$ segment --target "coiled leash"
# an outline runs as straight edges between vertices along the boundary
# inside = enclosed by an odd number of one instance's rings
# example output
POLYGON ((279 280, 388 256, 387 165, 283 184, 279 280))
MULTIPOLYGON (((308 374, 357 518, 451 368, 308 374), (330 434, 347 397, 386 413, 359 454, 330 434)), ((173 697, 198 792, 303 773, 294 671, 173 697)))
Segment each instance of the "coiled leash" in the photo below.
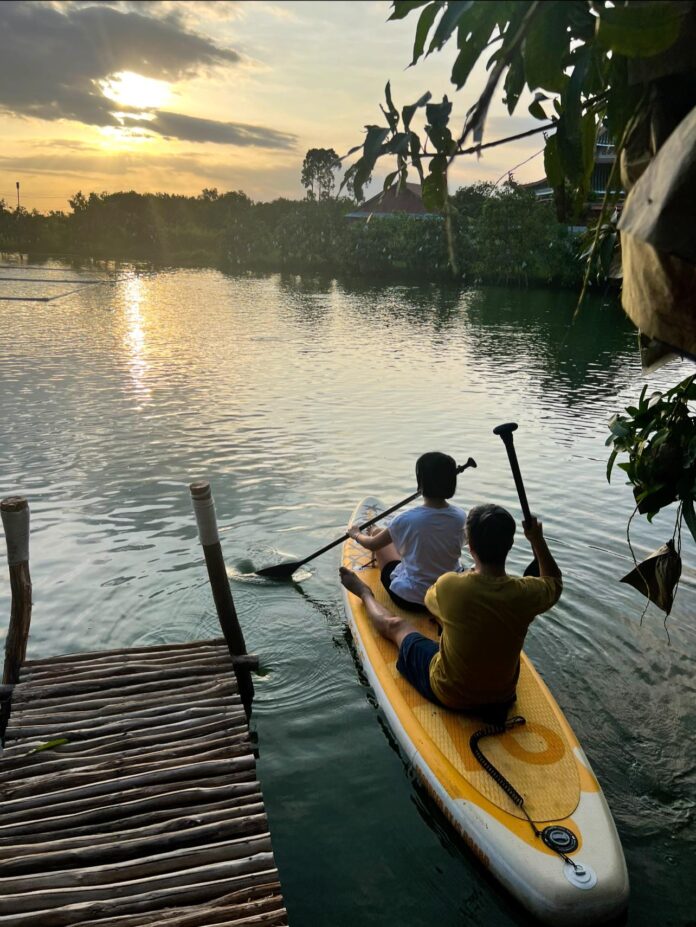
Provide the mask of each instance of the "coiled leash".
POLYGON ((551 826, 541 831, 536 827, 525 806, 523 797, 483 753, 478 742, 488 736, 499 735, 526 723, 526 719, 521 716, 515 716, 502 723, 493 723, 473 733, 469 742, 473 755, 483 768, 503 790, 517 807, 523 812, 536 837, 541 839, 547 847, 556 853, 577 872, 581 868, 565 853, 574 851, 578 845, 577 837, 568 829, 559 825, 551 826))

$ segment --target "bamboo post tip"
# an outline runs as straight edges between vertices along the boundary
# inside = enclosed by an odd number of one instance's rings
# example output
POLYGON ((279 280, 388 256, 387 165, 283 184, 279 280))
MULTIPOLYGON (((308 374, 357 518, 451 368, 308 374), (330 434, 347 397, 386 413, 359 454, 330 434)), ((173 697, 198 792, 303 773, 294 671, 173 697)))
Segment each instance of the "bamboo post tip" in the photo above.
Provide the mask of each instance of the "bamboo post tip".
POLYGON ((21 496, 10 496, 0 500, 0 509, 4 512, 17 512, 29 507, 28 506, 28 502, 26 498, 21 496))
POLYGON ((210 484, 207 480, 199 480, 191 483, 189 487, 191 495, 195 500, 203 500, 211 498, 212 494, 210 484))

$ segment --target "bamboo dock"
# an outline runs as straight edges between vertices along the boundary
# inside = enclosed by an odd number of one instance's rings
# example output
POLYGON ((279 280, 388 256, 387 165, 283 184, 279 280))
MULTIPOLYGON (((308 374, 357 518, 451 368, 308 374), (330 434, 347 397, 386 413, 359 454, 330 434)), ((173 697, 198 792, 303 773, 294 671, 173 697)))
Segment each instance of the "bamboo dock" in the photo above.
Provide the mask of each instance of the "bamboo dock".
MULTIPOLYGON (((287 921, 248 725, 255 657, 246 654, 239 628, 233 654, 228 633, 217 639, 25 660, 26 642, 16 628, 29 628, 31 593, 27 548, 13 544, 5 513, 25 510, 13 499, 2 502, 13 594, 11 624, 0 698, 3 708, 4 748, 0 756, 0 927, 156 927, 207 927, 213 925, 284 927, 287 921)), ((229 629, 231 593, 225 617, 219 613, 227 598, 219 586, 216 541, 209 528, 200 532, 223 632, 229 629)))

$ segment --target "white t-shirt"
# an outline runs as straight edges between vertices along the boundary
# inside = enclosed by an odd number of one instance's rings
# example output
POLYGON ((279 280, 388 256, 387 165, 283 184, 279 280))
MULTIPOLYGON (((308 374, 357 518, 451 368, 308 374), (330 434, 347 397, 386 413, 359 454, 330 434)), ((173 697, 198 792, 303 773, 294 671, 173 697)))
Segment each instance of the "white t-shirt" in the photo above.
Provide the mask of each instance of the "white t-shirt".
POLYGON ((466 513, 459 507, 449 504, 443 508, 435 508, 423 505, 396 516, 389 526, 391 537, 401 557, 401 562, 394 570, 391 577, 391 589, 407 601, 422 604, 427 590, 442 574, 449 572, 461 572, 460 556, 464 541, 466 513))

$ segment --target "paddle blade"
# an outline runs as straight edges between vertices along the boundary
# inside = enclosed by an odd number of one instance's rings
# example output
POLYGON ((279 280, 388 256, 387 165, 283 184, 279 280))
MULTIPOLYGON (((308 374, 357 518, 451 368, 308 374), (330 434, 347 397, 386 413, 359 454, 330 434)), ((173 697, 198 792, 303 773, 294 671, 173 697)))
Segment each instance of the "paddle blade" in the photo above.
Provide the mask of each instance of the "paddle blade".
POLYGON ((295 561, 283 563, 261 569, 255 571, 255 575, 278 580, 283 580, 290 579, 292 576, 303 563, 295 561))

